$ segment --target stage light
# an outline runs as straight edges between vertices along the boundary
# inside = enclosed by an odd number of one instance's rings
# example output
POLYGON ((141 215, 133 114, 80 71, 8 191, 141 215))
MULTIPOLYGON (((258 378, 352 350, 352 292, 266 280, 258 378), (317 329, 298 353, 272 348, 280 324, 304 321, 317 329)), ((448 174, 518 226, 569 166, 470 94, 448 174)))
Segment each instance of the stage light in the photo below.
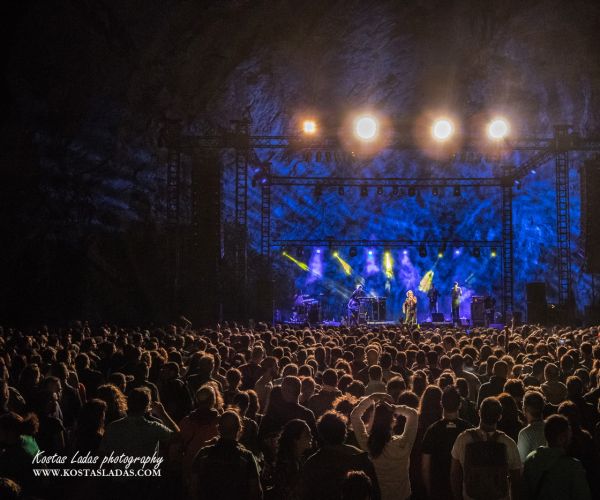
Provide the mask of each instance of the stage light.
POLYGON ((438 254, 438 258, 443 258, 444 254, 443 252, 439 251, 438 254))
POLYGON ((373 250, 368 250, 368 254, 369 256, 373 256, 373 250))
POLYGON ((304 133, 308 135, 312 135, 316 133, 317 127, 316 122, 313 120, 305 120, 303 123, 303 129, 304 133))
POLYGON ((357 254, 357 248, 355 247, 350 247, 349 252, 349 256, 351 257, 355 257, 357 254))
POLYGON ((387 279, 392 279, 393 277, 393 259, 391 253, 392 252, 386 251, 384 254, 384 266, 385 274, 387 279))
POLYGON ((416 189, 413 187, 409 187, 408 190, 408 195, 412 197, 414 197, 416 194, 416 189))
POLYGON ((376 191, 377 193, 377 195, 383 195, 384 191, 383 187, 379 186, 376 191))
POLYGON ((296 254, 298 258, 301 258, 304 254, 304 248, 302 247, 297 247, 296 254))
POLYGON ((454 196, 461 196, 461 190, 460 186, 455 186, 453 192, 454 196))
POLYGON ((393 186, 392 191, 392 195, 397 196, 399 195, 399 187, 397 186, 393 186))
POLYGON ((531 172, 531 174, 535 175, 537 173, 535 169, 532 169, 531 172))
POLYGON ((480 256, 480 248, 478 247, 474 247, 473 250, 473 256, 479 258, 480 256))
POLYGON ((509 131, 509 126, 507 121, 501 118, 493 119, 488 126, 488 136, 493 140, 500 140, 504 138, 508 135, 509 131))
POLYGON ((317 254, 321 254, 321 249, 317 249, 316 252, 317 254))
POLYGON ((322 153, 319 151, 317 151, 316 154, 316 160, 317 162, 321 162, 322 157, 322 153))
POLYGON ((355 134, 361 139, 367 141, 373 140, 376 137, 378 129, 378 124, 375 118, 368 116, 363 116, 358 118, 355 122, 355 134))
POLYGON ((496 248, 492 248, 491 251, 490 256, 493 258, 497 257, 497 252, 496 248))
POLYGON ((408 255, 409 251, 408 253, 408 250, 404 249, 406 250, 403 250, 403 255, 408 255))
POLYGON ((309 268, 307 264, 296 259, 290 255, 285 251, 281 254, 284 256, 288 259, 294 263, 303 270, 305 271, 309 271, 309 268))
POLYGON ((331 162, 331 152, 327 151, 326 153, 325 151, 325 158, 326 162, 331 162))
POLYGON ((363 197, 367 197, 368 195, 368 188, 366 186, 362 186, 360 190, 360 196, 363 197))
POLYGON ((457 256, 459 256, 461 252, 460 253, 460 249, 455 249, 454 254, 457 256))
POLYGON ((344 196, 345 192, 344 186, 339 186, 338 189, 338 193, 340 196, 344 196))
POLYGON ((420 245, 419 248, 419 256, 422 257, 427 257, 427 250, 425 245, 420 245))
POLYGON ((346 275, 348 275, 348 276, 352 274, 352 269, 351 267, 344 259, 340 257, 338 252, 337 251, 333 253, 333 257, 336 258, 342 267, 346 275))
POLYGON ((434 196, 438 196, 439 194, 439 189, 436 187, 435 186, 432 190, 432 195, 434 196))
POLYGON ((432 129, 432 134, 434 138, 439 141, 445 141, 449 139, 454 131, 454 127, 451 121, 447 119, 440 119, 435 121, 432 129))
POLYGON ((314 196, 316 197, 320 197, 322 194, 322 186, 319 184, 317 184, 314 189, 314 196))

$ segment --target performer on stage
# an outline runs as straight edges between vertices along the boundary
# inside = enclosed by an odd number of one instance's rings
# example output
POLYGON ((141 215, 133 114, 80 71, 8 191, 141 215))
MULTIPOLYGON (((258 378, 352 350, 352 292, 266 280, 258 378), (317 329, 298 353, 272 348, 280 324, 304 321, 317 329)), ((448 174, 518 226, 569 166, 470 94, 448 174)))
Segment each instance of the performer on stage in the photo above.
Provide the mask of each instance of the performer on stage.
POLYGON ((417 307, 417 299, 412 290, 409 290, 406 295, 406 299, 403 305, 403 312, 405 316, 404 323, 406 324, 413 325, 417 324, 417 319, 416 315, 417 307))
POLYGON ((348 310, 348 323, 351 325, 356 326, 358 325, 359 315, 360 303, 359 299, 366 296, 364 291, 363 286, 359 284, 354 291, 351 296, 347 306, 348 310))
POLYGON ((429 309, 432 322, 433 320, 433 313, 438 313, 438 303, 439 293, 434 284, 432 283, 430 288, 427 294, 429 301, 429 309))
POLYGON ((455 327, 460 325, 460 321, 459 310, 462 294, 462 290, 459 286, 458 282, 455 282, 451 292, 452 302, 452 320, 455 327))

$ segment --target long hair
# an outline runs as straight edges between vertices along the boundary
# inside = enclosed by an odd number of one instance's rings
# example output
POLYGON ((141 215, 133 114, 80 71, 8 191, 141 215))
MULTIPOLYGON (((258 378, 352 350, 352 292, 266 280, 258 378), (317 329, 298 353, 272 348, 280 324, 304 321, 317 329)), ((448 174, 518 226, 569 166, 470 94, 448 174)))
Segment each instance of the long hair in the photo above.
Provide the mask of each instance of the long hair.
POLYGON ((294 448, 296 441, 298 441, 302 435, 302 433, 306 431, 310 432, 310 429, 304 420, 298 419, 293 419, 285 424, 278 440, 277 455, 276 463, 283 463, 292 461, 294 457, 294 448))
POLYGON ((392 423, 394 411, 392 406, 385 402, 380 402, 376 407, 373 422, 367 444, 370 456, 373 458, 379 457, 383 451, 386 445, 392 439, 392 423))
POLYGON ((419 408, 419 424, 426 428, 434 422, 442 418, 442 407, 441 403, 442 393, 441 389, 437 386, 433 385, 426 386, 426 388, 421 397, 419 408))
POLYGON ((107 404, 106 417, 108 423, 118 418, 125 416, 128 408, 127 403, 127 399, 123 393, 113 384, 104 384, 99 386, 96 392, 96 397, 102 400, 107 404))

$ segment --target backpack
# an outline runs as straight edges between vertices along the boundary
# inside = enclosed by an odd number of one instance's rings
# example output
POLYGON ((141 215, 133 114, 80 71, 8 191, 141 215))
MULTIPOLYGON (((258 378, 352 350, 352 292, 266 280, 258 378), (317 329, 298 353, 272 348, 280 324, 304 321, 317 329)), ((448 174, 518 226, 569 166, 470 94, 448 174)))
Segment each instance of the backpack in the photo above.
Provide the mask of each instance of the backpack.
POLYGON ((497 432, 485 441, 475 429, 467 431, 473 440, 465 446, 465 457, 463 471, 464 482, 467 495, 476 500, 496 500, 507 497, 509 489, 508 478, 508 463, 506 445, 497 440, 499 435, 497 432))

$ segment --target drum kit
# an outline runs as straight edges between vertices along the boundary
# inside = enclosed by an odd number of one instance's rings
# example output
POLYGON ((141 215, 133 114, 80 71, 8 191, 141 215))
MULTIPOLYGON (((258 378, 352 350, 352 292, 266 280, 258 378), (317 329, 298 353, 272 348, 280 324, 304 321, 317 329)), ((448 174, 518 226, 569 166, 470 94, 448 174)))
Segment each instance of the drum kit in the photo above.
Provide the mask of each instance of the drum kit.
POLYGON ((300 295, 295 299, 295 304, 292 310, 292 314, 290 318, 290 322, 297 323, 308 323, 312 324, 319 323, 321 319, 321 306, 320 301, 317 300, 308 295, 300 295))

